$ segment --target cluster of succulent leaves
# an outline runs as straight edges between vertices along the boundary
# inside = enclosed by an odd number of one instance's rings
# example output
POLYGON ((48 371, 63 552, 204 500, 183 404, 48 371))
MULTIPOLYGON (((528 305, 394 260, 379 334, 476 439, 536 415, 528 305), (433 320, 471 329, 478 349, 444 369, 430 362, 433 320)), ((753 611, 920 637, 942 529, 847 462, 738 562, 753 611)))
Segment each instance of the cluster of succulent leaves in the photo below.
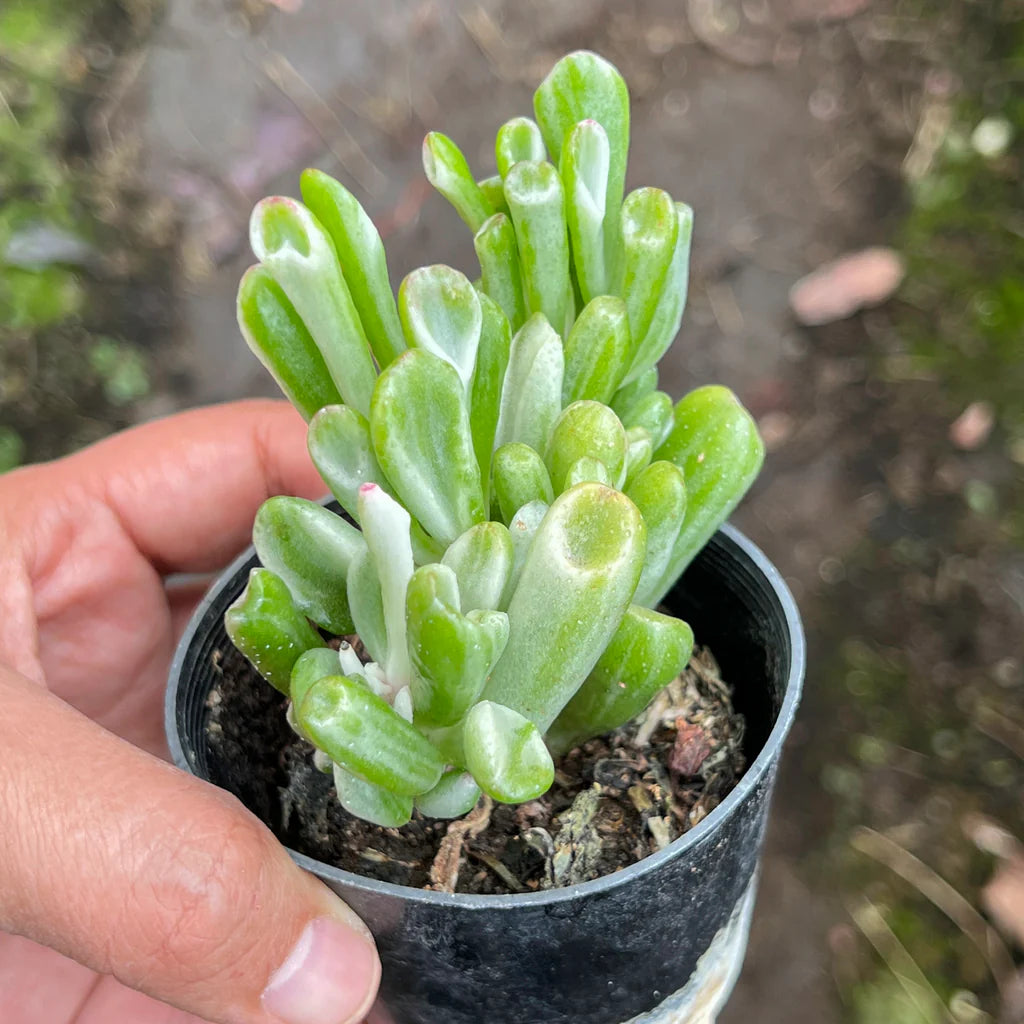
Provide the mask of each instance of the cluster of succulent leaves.
POLYGON ((590 52, 561 59, 535 93, 536 120, 514 118, 496 135, 497 176, 478 182, 452 140, 433 132, 424 140, 425 173, 472 229, 482 277, 475 283, 445 265, 412 271, 393 297, 382 242, 364 210, 341 184, 317 170, 302 175, 302 200, 267 198, 254 209, 250 241, 259 260, 239 286, 238 319, 247 341, 309 423, 308 451, 349 521, 317 503, 284 496, 268 500, 257 515, 253 541, 262 564, 225 618, 229 635, 265 678, 290 697, 289 721, 314 747, 346 810, 383 826, 401 826, 416 809, 429 816, 452 817, 468 812, 483 791, 499 802, 520 802, 542 795, 554 781, 553 755, 629 721, 686 666, 694 640, 688 624, 654 609, 682 571, 731 511, 757 474, 764 454, 755 424, 727 388, 700 387, 675 404, 658 387, 657 364, 678 331, 686 296, 692 212, 660 189, 642 188, 623 197, 629 130, 629 94, 616 68, 590 52), (363 662, 353 646, 324 639, 357 634, 370 660, 363 662))

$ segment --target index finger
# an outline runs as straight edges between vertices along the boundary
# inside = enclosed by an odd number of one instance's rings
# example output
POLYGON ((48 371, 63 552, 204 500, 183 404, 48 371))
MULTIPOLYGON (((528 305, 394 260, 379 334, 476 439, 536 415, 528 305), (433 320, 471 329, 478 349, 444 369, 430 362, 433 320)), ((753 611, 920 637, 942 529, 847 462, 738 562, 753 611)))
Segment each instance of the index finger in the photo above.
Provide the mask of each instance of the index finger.
POLYGON ((255 512, 266 498, 280 493, 317 499, 327 490, 312 464, 305 445, 306 424, 287 402, 272 400, 250 400, 194 410, 133 428, 42 468, 56 475, 54 481, 65 493, 77 491, 108 506, 139 552, 161 572, 203 572, 222 567, 249 542, 255 512))

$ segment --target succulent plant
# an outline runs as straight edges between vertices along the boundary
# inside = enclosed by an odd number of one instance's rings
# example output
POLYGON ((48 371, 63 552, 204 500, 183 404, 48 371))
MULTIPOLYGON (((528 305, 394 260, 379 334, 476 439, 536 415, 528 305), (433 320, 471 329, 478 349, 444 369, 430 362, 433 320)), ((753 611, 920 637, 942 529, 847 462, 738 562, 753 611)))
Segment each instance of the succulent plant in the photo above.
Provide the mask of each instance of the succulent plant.
POLYGON ((689 625, 655 609, 672 584, 740 500, 759 470, 764 451, 753 420, 727 388, 702 386, 675 403, 658 388, 657 364, 678 332, 686 298, 692 212, 660 189, 642 188, 623 196, 629 133, 629 94, 617 69, 592 52, 578 52, 561 59, 534 95, 536 121, 519 117, 500 127, 495 148, 499 175, 478 183, 454 141, 434 132, 422 148, 426 175, 473 231, 482 277, 475 284, 450 266, 426 266, 411 273, 393 295, 382 241, 359 203, 337 180, 311 169, 301 179, 302 202, 276 196, 258 203, 251 221, 251 244, 260 261, 241 280, 237 316, 248 343, 307 421, 312 459, 347 518, 317 503, 285 496, 269 499, 257 514, 253 538, 261 563, 225 619, 230 637, 262 675, 290 698, 289 721, 313 746, 348 812, 383 826, 400 826, 414 813, 450 818, 468 812, 483 791, 499 802, 523 802, 544 793, 554 780, 553 756, 630 720, 685 667, 694 641, 689 625), (357 634, 367 661, 346 638, 357 634))

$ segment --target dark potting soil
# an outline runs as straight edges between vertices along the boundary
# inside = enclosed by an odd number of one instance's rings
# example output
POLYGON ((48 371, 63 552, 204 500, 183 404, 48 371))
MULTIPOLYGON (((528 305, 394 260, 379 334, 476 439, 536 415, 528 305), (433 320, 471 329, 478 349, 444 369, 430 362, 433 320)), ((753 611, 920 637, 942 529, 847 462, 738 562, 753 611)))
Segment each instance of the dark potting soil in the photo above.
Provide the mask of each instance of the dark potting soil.
POLYGON ((211 780, 232 792, 269 825, 285 845, 321 861, 364 876, 405 885, 471 893, 504 894, 571 885, 620 870, 662 848, 694 826, 724 799, 744 772, 743 718, 733 710, 730 687, 721 680, 716 662, 706 649, 698 649, 686 670, 634 722, 572 750, 557 762, 554 785, 542 798, 517 806, 496 804, 484 796, 473 811, 457 821, 430 820, 417 815, 401 829, 384 829, 351 817, 337 802, 330 776, 314 767, 311 745, 294 734, 285 721, 286 700, 263 680, 233 647, 214 653, 219 681, 208 697, 211 780))

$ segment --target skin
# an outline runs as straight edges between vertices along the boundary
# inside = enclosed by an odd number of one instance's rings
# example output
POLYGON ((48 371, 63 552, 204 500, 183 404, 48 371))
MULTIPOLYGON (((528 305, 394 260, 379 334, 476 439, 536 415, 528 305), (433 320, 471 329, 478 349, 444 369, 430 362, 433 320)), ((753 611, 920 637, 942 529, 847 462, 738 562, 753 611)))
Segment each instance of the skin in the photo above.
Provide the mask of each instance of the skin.
MULTIPOLYGON (((304 423, 284 402, 254 401, 200 410, 137 428, 54 463, 27 467, 0 477, 0 878, 0 1019, 7 1024, 90 1024, 113 1021, 159 1024, 211 1021, 227 1024, 281 1024, 261 1003, 261 994, 310 921, 327 916, 343 924, 346 941, 364 945, 349 967, 357 1019, 364 1017, 380 974, 363 925, 325 886, 296 867, 264 826, 231 796, 167 765, 161 720, 162 697, 172 651, 203 586, 168 587, 169 573, 214 573, 247 544, 255 511, 265 498, 278 492, 317 498, 325 488, 306 456, 304 423)), ((368 1024, 386 1024, 377 1010, 368 1024)))

